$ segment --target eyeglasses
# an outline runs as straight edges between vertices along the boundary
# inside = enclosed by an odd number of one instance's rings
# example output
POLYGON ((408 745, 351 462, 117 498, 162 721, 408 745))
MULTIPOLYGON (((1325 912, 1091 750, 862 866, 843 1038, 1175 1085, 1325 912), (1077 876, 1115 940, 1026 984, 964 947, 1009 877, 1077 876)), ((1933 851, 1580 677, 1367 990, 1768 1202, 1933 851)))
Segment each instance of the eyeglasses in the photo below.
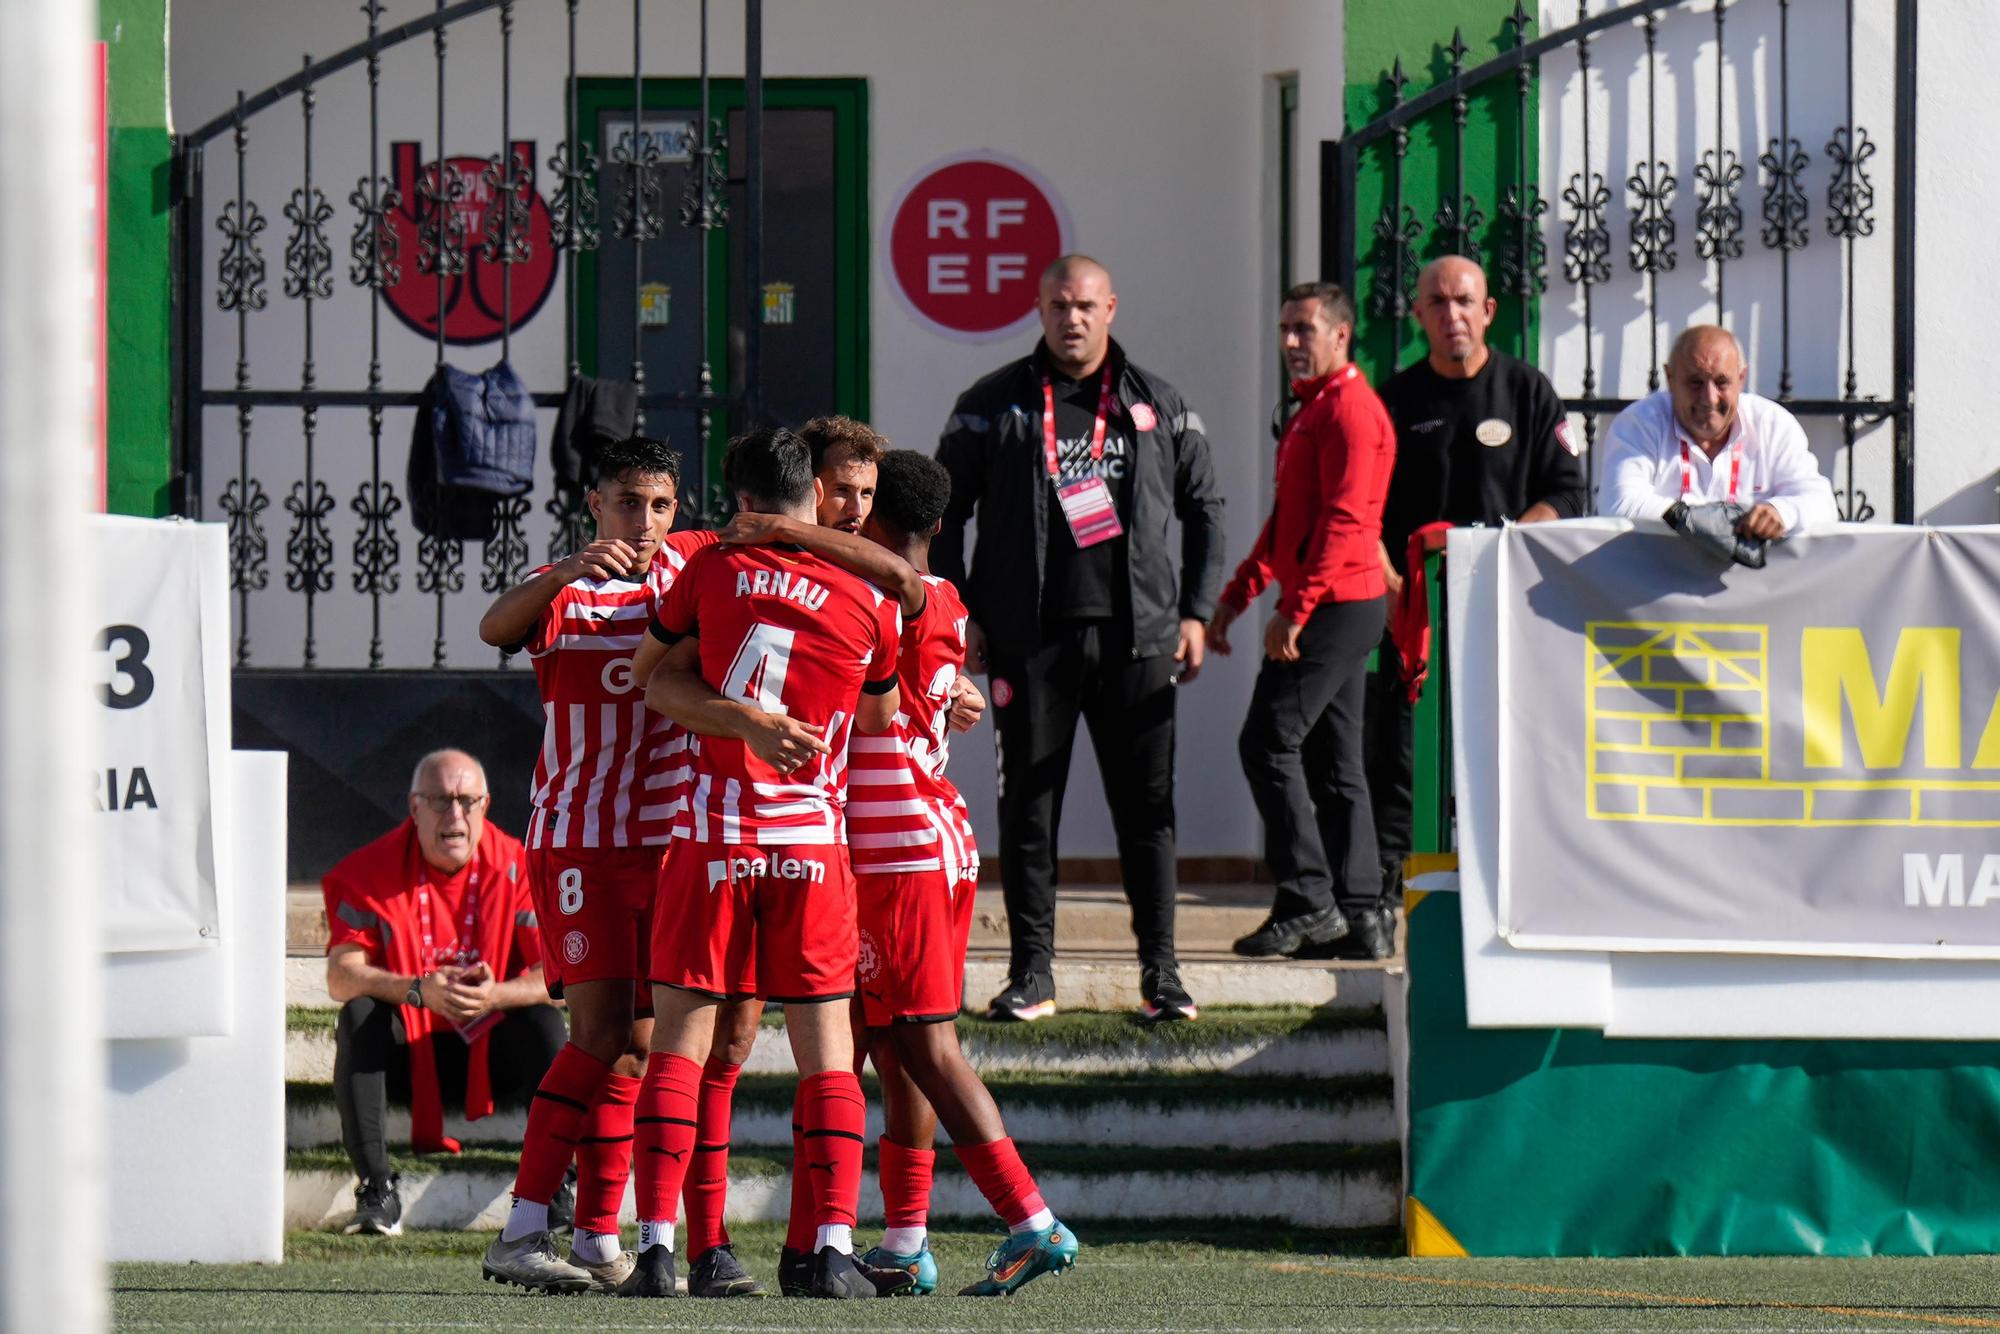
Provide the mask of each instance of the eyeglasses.
POLYGON ((433 813, 440 815, 447 814, 454 805, 468 817, 491 799, 489 794, 441 794, 417 793, 433 813))

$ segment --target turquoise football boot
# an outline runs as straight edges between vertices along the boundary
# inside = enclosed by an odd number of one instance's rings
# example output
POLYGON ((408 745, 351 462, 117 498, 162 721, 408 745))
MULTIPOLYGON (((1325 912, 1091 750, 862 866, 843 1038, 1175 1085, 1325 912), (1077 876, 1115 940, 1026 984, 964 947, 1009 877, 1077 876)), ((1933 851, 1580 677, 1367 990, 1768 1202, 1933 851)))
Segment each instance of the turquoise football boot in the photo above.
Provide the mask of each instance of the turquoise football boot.
POLYGON ((961 1296, 1007 1296, 1044 1273, 1060 1276, 1075 1265, 1078 1248, 1077 1239, 1067 1226, 1057 1220, 1045 1229, 1013 1233, 988 1257, 986 1277, 961 1291, 961 1296))
POLYGON ((919 1296, 932 1294, 938 1286, 939 1276, 937 1265, 926 1239, 915 1253, 907 1254, 889 1251, 878 1245, 867 1252, 862 1258, 863 1265, 884 1269, 899 1270, 908 1273, 912 1279, 912 1284, 895 1295, 919 1296))

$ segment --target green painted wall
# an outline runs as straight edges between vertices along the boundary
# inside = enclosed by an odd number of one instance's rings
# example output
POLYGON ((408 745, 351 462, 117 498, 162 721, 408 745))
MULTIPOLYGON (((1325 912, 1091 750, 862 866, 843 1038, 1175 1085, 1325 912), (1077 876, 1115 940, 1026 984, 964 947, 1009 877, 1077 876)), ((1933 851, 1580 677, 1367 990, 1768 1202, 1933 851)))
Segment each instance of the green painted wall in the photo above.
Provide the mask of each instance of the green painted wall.
POLYGON ((107 506, 112 512, 155 517, 169 512, 172 465, 171 309, 172 253, 169 201, 172 154, 168 93, 168 0, 99 0, 100 37, 108 44, 109 190, 107 336, 107 506))
POLYGON ((1409 1191, 1471 1256, 1988 1254, 2000 1249, 2000 1212, 1993 1207, 1991 1183, 2000 1176, 2000 1044, 1985 1042, 1647 1040, 1606 1038, 1601 1032, 1557 1029, 1468 1030, 1458 895, 1434 892, 1409 913, 1409 1191))
MULTIPOLYGON (((1345 19, 1345 116, 1350 134, 1392 106, 1389 75, 1399 57, 1407 79, 1403 96, 1413 98, 1450 75, 1449 47, 1455 27, 1462 30, 1468 70, 1517 45, 1511 22, 1514 0, 1424 0, 1347 0, 1345 19)), ((1501 307, 1490 338, 1496 345, 1519 354, 1536 347, 1539 334, 1535 305, 1498 292, 1497 249, 1514 235, 1499 219, 1502 194, 1519 179, 1521 105, 1514 78, 1508 75, 1484 87, 1469 100, 1465 145, 1465 186, 1486 222, 1474 232, 1501 307)), ((1364 156, 1357 186, 1356 235, 1361 254, 1356 295, 1361 308, 1357 359, 1377 381, 1423 353, 1422 337, 1411 320, 1398 329, 1389 317, 1369 314, 1369 295, 1385 254, 1373 232, 1390 192, 1392 153, 1387 139, 1364 156)), ((1453 193, 1455 148, 1449 105, 1437 109, 1412 127, 1404 169, 1404 201, 1422 228, 1416 246, 1418 264, 1450 250, 1449 238, 1432 226, 1438 204, 1453 193)), ((1526 101, 1526 180, 1536 181, 1540 90, 1531 78, 1526 101)))

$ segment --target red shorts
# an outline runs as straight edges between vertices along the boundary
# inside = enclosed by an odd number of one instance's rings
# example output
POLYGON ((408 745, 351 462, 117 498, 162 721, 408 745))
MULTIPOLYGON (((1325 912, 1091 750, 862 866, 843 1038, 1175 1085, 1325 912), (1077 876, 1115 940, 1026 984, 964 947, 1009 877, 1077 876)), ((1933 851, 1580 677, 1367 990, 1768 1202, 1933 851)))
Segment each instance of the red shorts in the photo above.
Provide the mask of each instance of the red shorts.
POLYGON ((855 884, 845 848, 837 845, 762 846, 675 841, 662 871, 651 946, 651 981, 726 1000, 755 996, 774 1002, 835 1000, 853 996, 857 953, 855 884))
POLYGON ((955 1019, 961 1007, 964 970, 977 886, 977 861, 955 878, 945 869, 857 876, 860 931, 860 955, 857 970, 864 1024, 878 1029, 896 1022, 941 1022, 955 1019))
POLYGON ((577 849, 529 848, 528 866, 543 946, 545 976, 555 996, 565 984, 605 980, 642 980, 647 977, 648 948, 664 848, 658 845, 623 848, 577 849))

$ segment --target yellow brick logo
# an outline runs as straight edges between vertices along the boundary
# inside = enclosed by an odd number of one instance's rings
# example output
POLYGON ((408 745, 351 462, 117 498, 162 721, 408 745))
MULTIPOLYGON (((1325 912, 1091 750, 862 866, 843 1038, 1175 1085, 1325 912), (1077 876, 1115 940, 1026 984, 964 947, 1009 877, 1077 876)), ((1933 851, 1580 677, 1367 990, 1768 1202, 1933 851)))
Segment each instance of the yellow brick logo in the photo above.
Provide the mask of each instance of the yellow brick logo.
POLYGON ((2000 827, 2000 701, 1982 715, 1984 725, 1973 738, 1964 737, 1960 695, 1960 630, 1917 626, 1900 631, 1884 675, 1878 673, 1860 629, 1810 626, 1802 631, 1797 687, 1776 691, 1777 707, 1793 711, 1801 753, 1774 761, 1770 627, 1738 623, 1603 621, 1586 624, 1587 812, 1589 819, 1722 826, 1873 826, 2000 827), (1962 763, 1969 739, 1973 753, 1969 771, 1962 763))

